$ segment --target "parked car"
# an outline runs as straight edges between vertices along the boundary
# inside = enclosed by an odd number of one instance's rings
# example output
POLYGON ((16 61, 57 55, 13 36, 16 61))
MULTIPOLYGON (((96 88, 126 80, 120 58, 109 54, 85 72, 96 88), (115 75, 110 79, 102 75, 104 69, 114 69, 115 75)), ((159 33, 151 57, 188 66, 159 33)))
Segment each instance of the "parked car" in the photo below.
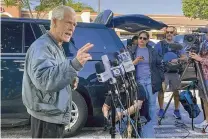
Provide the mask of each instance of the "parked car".
MULTIPOLYGON (((65 126, 66 135, 70 136, 74 136, 81 130, 83 126, 97 126, 103 124, 103 119, 101 108, 104 102, 106 92, 107 92, 106 88, 103 83, 97 81, 94 65, 99 61, 101 61, 101 56, 107 54, 109 59, 113 59, 113 53, 123 48, 123 45, 119 38, 112 27, 110 27, 114 19, 110 14, 106 21, 101 23, 100 20, 96 20, 95 23, 78 23, 75 30, 72 40, 68 43, 63 44, 67 57, 71 59, 76 56, 77 50, 90 41, 94 45, 93 49, 89 51, 93 58, 94 59, 86 63, 82 71, 78 73, 79 79, 79 83, 78 87, 73 95, 72 112, 72 118, 69 125, 65 126)), ((1 92, 1 123, 2 127, 9 127, 23 125, 30 123, 30 117, 26 111, 26 109, 22 102, 21 92, 22 86, 22 80, 25 56, 28 48, 34 41, 48 30, 50 26, 50 21, 48 20, 18 18, 5 18, 1 17, 1 33, 2 31, 1 40, 1 81, 2 85, 1 92)), ((139 24, 141 17, 136 21, 134 21, 134 25, 139 24)), ((135 14, 131 17, 135 20, 135 14)), ((133 23, 131 21, 130 24, 125 23, 125 25, 129 25, 133 23)), ((100 15, 105 15, 105 12, 100 15)), ((160 25, 155 20, 154 22, 160 25)), ((97 16, 101 19, 103 17, 97 16)), ((149 21, 153 21, 151 18, 149 21)))

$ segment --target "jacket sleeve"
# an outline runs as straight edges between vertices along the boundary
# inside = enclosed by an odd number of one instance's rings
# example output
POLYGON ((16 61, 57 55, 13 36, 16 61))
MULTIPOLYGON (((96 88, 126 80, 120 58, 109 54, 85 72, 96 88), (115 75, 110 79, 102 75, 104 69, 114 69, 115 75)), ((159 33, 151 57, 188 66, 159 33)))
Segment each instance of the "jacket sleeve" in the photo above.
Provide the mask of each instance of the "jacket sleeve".
POLYGON ((39 47, 33 47, 33 48, 29 54, 30 55, 28 61, 28 68, 27 66, 28 73, 35 87, 43 92, 48 92, 50 93, 59 91, 64 88, 68 85, 77 77, 77 73, 82 67, 81 65, 76 58, 72 60, 67 59, 62 62, 63 63, 58 63, 55 59, 55 54, 53 54, 51 50, 46 46, 41 46, 39 47))
POLYGON ((208 56, 204 58, 202 58, 202 61, 200 63, 203 65, 207 65, 208 67, 208 56))
POLYGON ((156 52, 155 51, 156 58, 156 62, 161 78, 163 82, 164 80, 164 64, 163 64, 161 56, 158 56, 160 55, 156 52))
POLYGON ((154 47, 155 52, 156 50, 156 54, 157 52, 159 56, 162 57, 162 41, 158 42, 154 47))

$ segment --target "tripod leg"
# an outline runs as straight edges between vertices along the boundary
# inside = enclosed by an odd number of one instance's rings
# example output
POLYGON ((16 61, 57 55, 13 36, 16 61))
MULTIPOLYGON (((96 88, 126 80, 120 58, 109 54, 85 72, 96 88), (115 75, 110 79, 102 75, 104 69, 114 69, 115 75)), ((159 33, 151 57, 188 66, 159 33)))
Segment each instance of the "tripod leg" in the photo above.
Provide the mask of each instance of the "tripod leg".
POLYGON ((174 92, 171 96, 171 98, 170 98, 168 103, 162 116, 158 121, 158 124, 161 125, 161 122, 164 117, 165 114, 174 96, 174 92))
POLYGON ((207 96, 208 92, 207 87, 204 80, 201 67, 198 62, 195 62, 195 63, 199 77, 200 81, 202 85, 203 92, 206 100, 208 101, 208 94, 207 96))
POLYGON ((181 73, 181 78, 180 78, 182 82, 183 77, 184 79, 185 74, 188 69, 188 68, 191 63, 191 61, 188 61, 188 62, 182 74, 181 73))
POLYGON ((206 117, 204 107, 204 103, 202 98, 200 98, 201 102, 201 106, 203 111, 204 120, 206 120, 206 117))

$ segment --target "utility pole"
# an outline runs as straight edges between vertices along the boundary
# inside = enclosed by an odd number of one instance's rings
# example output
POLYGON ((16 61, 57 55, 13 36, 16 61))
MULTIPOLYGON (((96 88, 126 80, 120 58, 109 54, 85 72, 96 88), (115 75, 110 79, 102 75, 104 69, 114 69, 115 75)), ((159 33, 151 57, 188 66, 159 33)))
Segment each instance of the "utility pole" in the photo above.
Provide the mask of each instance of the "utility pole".
POLYGON ((100 13, 100 0, 98 0, 98 13, 100 13))

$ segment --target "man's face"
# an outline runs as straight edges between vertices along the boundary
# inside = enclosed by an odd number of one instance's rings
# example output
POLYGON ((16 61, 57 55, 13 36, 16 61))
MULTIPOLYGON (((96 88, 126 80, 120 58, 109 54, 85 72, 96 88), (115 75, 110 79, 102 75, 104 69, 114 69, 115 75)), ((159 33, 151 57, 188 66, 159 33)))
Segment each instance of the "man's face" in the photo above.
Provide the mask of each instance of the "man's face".
POLYGON ((135 39, 133 42, 133 45, 138 45, 138 40, 135 39))
POLYGON ((76 26, 76 14, 69 11, 67 11, 66 13, 65 11, 64 18, 61 20, 54 19, 55 27, 56 25, 55 30, 56 34, 59 40, 57 41, 64 42, 69 42, 72 36, 76 26))
POLYGON ((172 41, 174 36, 174 28, 172 27, 168 27, 165 33, 166 33, 166 39, 170 41, 172 41))

